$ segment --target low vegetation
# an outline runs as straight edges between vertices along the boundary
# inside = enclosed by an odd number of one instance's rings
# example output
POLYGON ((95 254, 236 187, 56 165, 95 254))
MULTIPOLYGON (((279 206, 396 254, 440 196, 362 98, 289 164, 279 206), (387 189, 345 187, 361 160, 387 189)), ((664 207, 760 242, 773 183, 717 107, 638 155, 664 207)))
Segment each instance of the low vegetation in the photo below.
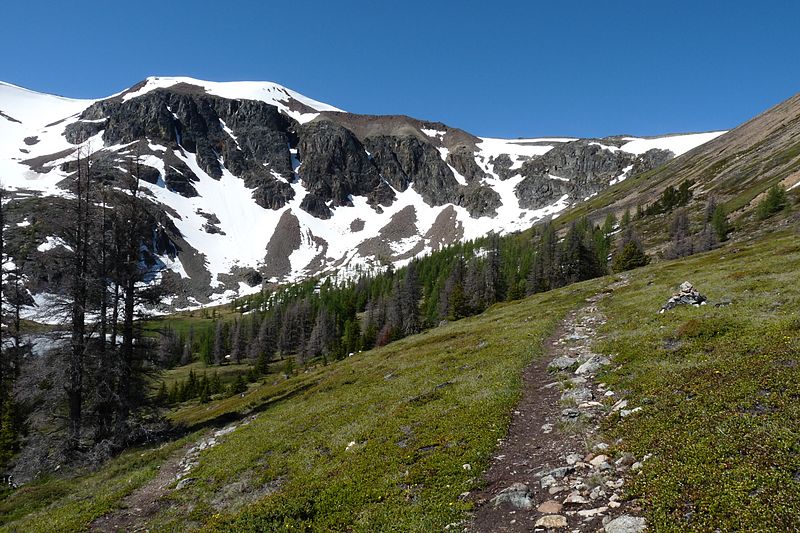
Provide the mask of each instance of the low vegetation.
POLYGON ((653 457, 639 475, 633 477, 631 496, 642 499, 652 528, 659 531, 787 531, 800 529, 800 405, 800 315, 800 290, 795 282, 800 265, 800 250, 795 231, 762 240, 642 271, 628 286, 606 302, 609 321, 605 329, 608 339, 598 347, 603 353, 614 354, 617 369, 604 376, 613 389, 627 391, 630 403, 645 408, 640 414, 608 425, 613 435, 622 439, 622 446, 638 457, 651 453, 653 457), (653 301, 669 295, 668 288, 688 278, 709 298, 710 304, 699 308, 681 307, 658 315, 653 301))
MULTIPOLYGON (((328 365, 317 364, 284 377, 275 373, 250 385, 244 393, 203 403, 193 400, 182 404, 170 414, 172 421, 193 431, 194 440, 218 424, 238 421, 243 425, 201 454, 199 465, 189 474, 194 481, 179 490, 165 490, 168 505, 147 519, 155 531, 192 527, 210 531, 312 530, 316 531, 437 530, 466 518, 471 506, 459 494, 480 487, 480 477, 519 397, 521 368, 543 351, 543 342, 566 312, 616 279, 612 277, 588 281, 494 307, 482 315, 458 321, 328 365)), ((800 266, 796 232, 783 232, 752 242, 731 244, 708 253, 632 271, 629 283, 603 302, 608 319, 598 351, 614 356, 614 366, 601 378, 643 410, 634 416, 608 422, 606 432, 638 457, 654 454, 629 484, 631 497, 640 499, 653 529, 671 531, 744 530, 791 530, 800 527, 796 511, 800 506, 800 407, 800 372, 796 355, 800 350, 799 290, 792 281, 800 266), (709 306, 678 308, 659 315, 657 311, 676 286, 687 278, 709 298, 709 306)), ((126 453, 96 473, 74 480, 68 493, 62 480, 51 478, 34 483, 6 497, 1 520, 7 530, 49 530, 54 516, 68 529, 81 529, 155 474, 157 465, 179 449, 183 440, 161 448, 126 453), (120 487, 89 503, 79 495, 98 494, 100 487, 120 487)), ((176 369, 175 379, 189 375, 176 369)))

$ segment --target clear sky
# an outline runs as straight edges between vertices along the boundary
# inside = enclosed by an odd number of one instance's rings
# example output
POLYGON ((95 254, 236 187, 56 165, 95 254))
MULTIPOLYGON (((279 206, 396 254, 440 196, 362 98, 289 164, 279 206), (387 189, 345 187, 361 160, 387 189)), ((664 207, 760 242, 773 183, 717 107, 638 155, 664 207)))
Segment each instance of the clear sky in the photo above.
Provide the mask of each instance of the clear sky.
POLYGON ((102 97, 121 90, 150 75, 183 75, 212 80, 270 80, 354 113, 405 114, 463 128, 477 135, 515 137, 556 135, 599 136, 625 133, 642 135, 730 128, 800 91, 800 2, 790 1, 570 1, 445 1, 441 0, 369 1, 188 1, 3 0, 0 4, 0 79, 36 90, 75 97, 102 97))

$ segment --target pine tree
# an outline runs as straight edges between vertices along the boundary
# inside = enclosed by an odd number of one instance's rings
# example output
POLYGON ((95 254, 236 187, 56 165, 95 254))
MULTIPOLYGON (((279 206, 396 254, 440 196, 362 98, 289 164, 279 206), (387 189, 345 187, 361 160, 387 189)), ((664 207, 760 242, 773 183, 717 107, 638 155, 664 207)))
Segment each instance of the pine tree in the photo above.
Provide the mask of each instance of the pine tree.
POLYGON ((213 363, 218 366, 222 364, 225 361, 223 331, 223 324, 221 320, 217 319, 214 324, 213 358, 213 363))
POLYGON ((693 244, 690 231, 690 224, 687 212, 684 210, 678 210, 674 216, 669 231, 671 242, 665 252, 666 259, 674 259, 688 256, 694 254, 693 244))
POLYGON ((788 200, 786 191, 784 187, 780 185, 773 185, 767 192, 764 198, 759 203, 757 206, 756 215, 759 220, 764 220, 772 216, 785 209, 788 204, 788 200))
POLYGON ((612 270, 615 272, 620 272, 647 265, 651 261, 645 252, 633 228, 629 227, 625 232, 621 241, 618 250, 614 255, 612 259, 612 270))
POLYGON ((325 357, 329 355, 335 338, 334 323, 333 319, 327 309, 323 307, 318 313, 306 347, 305 358, 312 358, 321 356, 325 357))
POLYGON ((722 204, 715 206, 710 222, 717 239, 720 242, 727 241, 730 230, 730 225, 728 221, 727 209, 722 204))

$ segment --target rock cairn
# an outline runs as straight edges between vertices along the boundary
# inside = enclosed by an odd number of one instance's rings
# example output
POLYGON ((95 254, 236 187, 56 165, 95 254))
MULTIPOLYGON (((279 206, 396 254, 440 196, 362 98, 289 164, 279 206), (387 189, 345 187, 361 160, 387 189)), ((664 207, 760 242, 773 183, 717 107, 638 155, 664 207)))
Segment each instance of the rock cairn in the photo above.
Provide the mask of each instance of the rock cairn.
POLYGON ((707 298, 703 295, 699 293, 689 281, 686 281, 681 284, 678 292, 672 295, 659 312, 663 313, 676 307, 679 305, 690 305, 696 307, 703 305, 706 305, 707 298))

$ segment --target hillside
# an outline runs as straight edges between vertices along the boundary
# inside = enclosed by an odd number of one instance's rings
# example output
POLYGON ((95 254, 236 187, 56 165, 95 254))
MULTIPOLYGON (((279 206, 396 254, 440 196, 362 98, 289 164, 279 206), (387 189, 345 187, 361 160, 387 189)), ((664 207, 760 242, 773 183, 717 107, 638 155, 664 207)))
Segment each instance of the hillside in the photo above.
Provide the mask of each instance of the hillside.
POLYGON ((463 131, 402 116, 375 117, 346 113, 271 83, 213 83, 181 78, 151 78, 117 95, 97 101, 72 101, 2 85, 6 102, 42 101, 40 111, 0 117, 3 134, 28 146, 2 163, 17 173, 2 205, 7 335, 0 459, 11 475, 0 520, 9 530, 78 529, 333 530, 418 530, 525 531, 537 526, 615 531, 615 520, 667 530, 790 530, 798 527, 796 375, 796 295, 791 281, 800 260, 797 238, 798 98, 793 98, 729 132, 636 139, 480 139, 463 131), (679 284, 688 279, 709 299, 706 306, 657 311, 679 284), (163 310, 228 299, 231 305, 197 308, 141 323, 138 313, 160 302, 163 310), (70 332, 26 322, 31 306, 59 320, 70 311, 70 332), (557 219, 517 233, 545 215, 557 219), (395 264, 379 275, 366 267, 395 264), (316 279, 339 268, 348 275, 316 279), (343 259, 325 255, 340 246, 343 259), (47 122, 67 110, 69 119, 47 122))
POLYGON ((568 220, 591 213, 593 219, 601 220, 609 212, 620 214, 627 209, 635 211, 637 207, 652 204, 668 186, 678 187, 681 182, 692 180, 694 184, 692 188, 697 197, 706 198, 713 196, 725 205, 734 218, 751 215, 755 204, 770 186, 779 184, 790 190, 800 183, 800 95, 796 95, 739 126, 694 149, 656 169, 641 174, 612 189, 607 190, 583 205, 571 210, 568 220))
MULTIPOLYGON (((161 282, 172 297, 161 300, 166 310, 194 307, 259 292, 264 286, 301 280, 318 274, 354 277, 359 272, 401 265, 445 246, 493 233, 504 234, 523 230, 717 137, 721 132, 642 138, 619 136, 602 139, 547 138, 537 139, 484 139, 448 125, 401 116, 371 116, 348 113, 270 82, 216 82, 176 77, 151 77, 118 94, 95 100, 74 100, 42 94, 0 83, 0 181, 12 197, 10 230, 28 238, 18 245, 31 249, 31 290, 45 310, 61 289, 54 280, 64 267, 59 256, 66 246, 60 232, 64 199, 73 193, 82 158, 94 188, 129 189, 131 181, 141 182, 153 225, 153 282, 161 282)), ((41 321, 54 319, 32 307, 29 316, 41 321)))
MULTIPOLYGON (((470 514, 480 503, 469 497, 485 484, 481 473, 490 465, 497 441, 505 436, 510 414, 522 394, 521 373, 525 366, 546 356, 545 342, 569 311, 585 305, 585 299, 604 292, 609 295, 596 303, 608 319, 591 341, 592 349, 613 361, 597 378, 641 411, 630 417, 603 416, 600 437, 613 444, 606 453, 615 458, 628 451, 637 457, 653 454, 636 473, 626 474, 625 499, 634 501, 654 529, 668 531, 746 530, 781 531, 796 529, 800 490, 797 479, 800 418, 795 399, 800 393, 794 355, 800 347, 800 332, 795 315, 800 293, 792 280, 800 265, 796 228, 697 255, 632 271, 621 286, 613 275, 496 306, 489 311, 326 366, 316 366, 286 379, 269 379, 240 395, 206 405, 190 402, 169 415, 192 430, 185 438, 167 445, 128 451, 97 472, 69 481, 49 478, 26 486, 7 496, 2 505, 4 528, 11 531, 78 530, 133 500, 147 507, 144 514, 133 508, 107 516, 114 523, 162 529, 194 527, 209 531, 291 529, 299 530, 418 531, 442 530, 449 524, 469 525, 470 514), (657 310, 680 282, 689 279, 713 305, 679 308, 660 315, 657 310), (141 492, 160 471, 189 456, 184 484, 174 481, 148 495, 141 492)), ((541 512, 517 512, 520 521, 537 519, 541 512)), ((621 397, 600 399, 605 413, 621 397)), ((522 480, 530 484, 535 479, 521 470, 522 480)))

